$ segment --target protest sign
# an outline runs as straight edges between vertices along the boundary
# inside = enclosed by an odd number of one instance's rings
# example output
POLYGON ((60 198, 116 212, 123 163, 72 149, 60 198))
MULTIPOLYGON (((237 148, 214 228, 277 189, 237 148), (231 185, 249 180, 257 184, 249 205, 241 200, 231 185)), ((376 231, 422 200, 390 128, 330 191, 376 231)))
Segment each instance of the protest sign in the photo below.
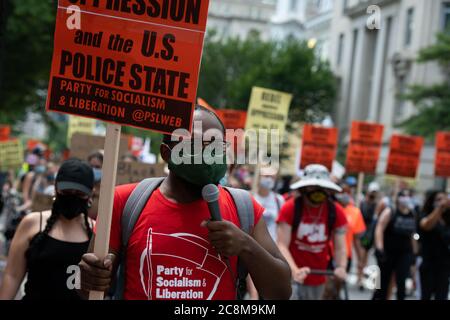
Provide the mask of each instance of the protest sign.
POLYGON ((126 184, 139 182, 147 178, 156 177, 162 177, 167 175, 164 172, 164 168, 165 164, 150 164, 135 162, 119 162, 117 168, 117 172, 116 185, 126 184))
POLYGON ((393 135, 391 139, 390 148, 390 152, 388 158, 386 173, 387 174, 410 178, 415 178, 420 161, 420 157, 424 141, 422 137, 409 136, 403 135, 393 135))
POLYGON ((450 176, 450 132, 438 132, 436 135, 436 145, 435 168, 435 175, 437 176, 449 178, 450 176))
POLYGON ((6 125, 0 125, 0 141, 5 141, 10 139, 10 136, 11 130, 10 126, 6 125))
POLYGON ((292 100, 292 95, 288 93, 257 87, 253 87, 248 110, 248 115, 246 119, 246 130, 253 129, 265 129, 269 130, 278 128, 280 137, 284 135, 285 128, 290 105, 292 100))
POLYGON ((347 152, 346 167, 346 171, 352 173, 358 173, 373 174, 375 173, 381 149, 384 126, 379 124, 354 121, 352 124, 350 141, 347 152))
POLYGON ((183 128, 190 131, 194 104, 196 99, 198 79, 209 1, 188 0, 184 1, 139 1, 135 3, 130 1, 89 1, 59 0, 57 14, 53 57, 47 101, 47 110, 94 118, 118 124, 134 126, 169 134, 176 129, 183 128))
POLYGON ((94 134, 96 124, 96 120, 94 119, 87 118, 74 116, 69 116, 68 124, 67 143, 67 144, 70 148, 71 139, 74 133, 83 133, 91 135, 94 134))
POLYGON ((23 163, 24 159, 23 145, 20 140, 16 139, 5 141, 0 141, 0 170, 11 169, 15 169, 21 167, 23 163))
POLYGON ((334 158, 335 159, 337 150, 338 128, 331 128, 315 125, 305 124, 303 130, 303 142, 301 151, 300 170, 311 164, 320 164, 326 166, 331 173, 334 158))
POLYGON ((299 169, 298 167, 300 151, 302 141, 302 137, 298 134, 302 135, 303 129, 303 124, 296 122, 291 124, 292 128, 293 128, 292 132, 287 131, 286 135, 285 135, 282 147, 282 153, 280 169, 280 176, 287 175, 295 176, 299 169))
POLYGON ((231 129, 235 130, 240 129, 244 129, 246 124, 247 112, 245 111, 240 110, 224 109, 220 109, 215 111, 216 113, 223 123, 226 129, 231 129))
POLYGON ((50 210, 52 209, 53 201, 53 197, 51 196, 39 193, 35 193, 33 196, 32 201, 32 211, 39 212, 50 210))
MULTIPOLYGON (((103 150, 105 142, 105 137, 101 136, 91 135, 77 132, 72 135, 70 153, 70 157, 74 157, 78 158, 82 160, 87 160, 89 155, 96 151, 103 150)), ((128 153, 129 137, 130 136, 122 135, 120 139, 119 158, 121 158, 128 153)))

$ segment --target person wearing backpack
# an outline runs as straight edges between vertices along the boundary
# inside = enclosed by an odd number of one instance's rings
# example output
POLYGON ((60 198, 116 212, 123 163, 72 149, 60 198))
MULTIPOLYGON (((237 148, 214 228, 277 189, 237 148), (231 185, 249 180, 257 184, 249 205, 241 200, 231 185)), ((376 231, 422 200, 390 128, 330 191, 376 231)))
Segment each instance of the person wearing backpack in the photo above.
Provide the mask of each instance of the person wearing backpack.
POLYGON ((290 187, 299 191, 301 195, 287 201, 281 209, 278 219, 278 245, 290 266, 294 282, 292 299, 309 300, 320 300, 323 295, 326 279, 323 275, 308 274, 305 279, 305 271, 314 273, 314 270, 321 271, 326 271, 329 265, 331 257, 330 250, 330 242, 334 247, 334 274, 338 279, 345 280, 347 275, 346 232, 347 222, 342 207, 332 201, 331 196, 332 192, 339 192, 343 191, 338 185, 331 181, 329 171, 322 165, 313 164, 306 167, 302 179, 290 187))
POLYGON ((404 300, 406 295, 405 290, 405 282, 410 273, 410 268, 413 257, 413 236, 416 231, 416 218, 414 210, 414 204, 407 190, 402 190, 397 194, 395 209, 389 206, 384 209, 379 218, 375 231, 375 253, 380 271, 380 289, 376 290, 372 300, 387 300, 389 296, 389 288, 392 276, 394 273, 397 290, 397 300, 404 300))
MULTIPOLYGON (((211 216, 206 202, 202 198, 202 188, 209 184, 218 184, 225 174, 227 167, 226 162, 207 164, 203 156, 200 162, 175 164, 178 146, 177 136, 166 136, 160 147, 161 156, 168 163, 169 173, 167 178, 146 179, 139 184, 119 186, 115 192, 110 241, 110 252, 105 259, 100 259, 93 253, 85 254, 80 261, 82 294, 88 291, 107 291, 112 281, 117 280, 114 298, 129 300, 186 300, 195 299, 231 300, 244 297, 246 275, 250 274, 258 291, 266 299, 288 299, 291 293, 289 267, 273 241, 262 218, 264 210, 246 191, 219 186, 219 207, 223 221, 210 221, 211 216), (116 269, 120 265, 117 278, 116 269)), ((221 150, 214 149, 217 156, 225 157, 226 145, 222 140, 226 129, 215 113, 198 105, 194 113, 194 127, 191 137, 182 141, 184 145, 193 146, 187 150, 180 150, 185 158, 193 160, 196 150, 195 145, 199 143, 204 155, 207 147, 214 143, 221 150), (213 131, 220 133, 215 141, 207 141, 205 134, 213 131)))

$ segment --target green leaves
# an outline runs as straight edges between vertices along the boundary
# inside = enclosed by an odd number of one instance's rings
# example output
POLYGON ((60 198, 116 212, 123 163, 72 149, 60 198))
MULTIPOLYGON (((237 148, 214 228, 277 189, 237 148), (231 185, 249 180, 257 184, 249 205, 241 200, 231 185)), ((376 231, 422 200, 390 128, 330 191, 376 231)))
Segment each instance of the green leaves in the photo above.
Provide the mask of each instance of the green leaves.
POLYGON ((0 89, 0 108, 2 112, 2 122, 14 123, 24 117, 28 108, 33 108, 44 113, 45 92, 47 88, 52 54, 54 25, 56 10, 56 1, 50 0, 35 1, 31 0, 3 0, 6 11, 4 24, 1 31, 2 37, 0 51, 1 60, 0 89))
POLYGON ((306 43, 290 39, 280 43, 261 41, 258 35, 254 34, 249 36, 246 40, 232 39, 224 41, 215 40, 216 33, 212 32, 206 38, 201 70, 198 95, 217 108, 247 109, 252 87, 259 86, 288 92, 294 95, 290 113, 290 121, 309 121, 322 119, 325 113, 330 112, 336 95, 336 82, 328 64, 321 61, 316 58, 313 51, 307 47, 306 43))
POLYGON ((418 108, 418 113, 400 125, 409 133, 423 136, 432 141, 437 131, 446 131, 450 130, 450 75, 449 71, 450 61, 450 33, 441 33, 437 35, 437 42, 432 46, 422 49, 419 53, 418 63, 423 63, 435 61, 439 63, 443 69, 446 79, 445 83, 439 84, 435 84, 430 86, 416 85, 411 86, 406 94, 403 98, 410 101, 418 108))

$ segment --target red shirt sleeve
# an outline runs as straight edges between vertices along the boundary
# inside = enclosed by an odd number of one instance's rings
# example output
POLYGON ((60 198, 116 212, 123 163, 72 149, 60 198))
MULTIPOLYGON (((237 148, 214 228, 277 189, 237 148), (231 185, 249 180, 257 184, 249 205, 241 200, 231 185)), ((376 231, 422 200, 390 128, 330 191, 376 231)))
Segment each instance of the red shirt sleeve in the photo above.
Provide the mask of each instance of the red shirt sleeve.
POLYGON ((293 224, 293 220, 295 203, 295 198, 291 198, 283 204, 280 210, 279 215, 277 220, 277 224, 283 222, 288 224, 291 225, 293 224))
POLYGON ((344 210, 341 205, 335 202, 336 212, 336 220, 335 222, 334 229, 337 229, 348 226, 347 225, 347 221, 346 216, 344 210))

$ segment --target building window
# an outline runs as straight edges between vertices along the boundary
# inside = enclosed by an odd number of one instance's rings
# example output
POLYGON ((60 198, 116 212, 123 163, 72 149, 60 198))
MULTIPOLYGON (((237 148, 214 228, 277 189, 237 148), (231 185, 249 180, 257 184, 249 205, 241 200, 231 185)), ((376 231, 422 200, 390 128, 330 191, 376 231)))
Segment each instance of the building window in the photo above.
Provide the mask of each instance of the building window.
POLYGON ((338 45, 337 60, 337 65, 341 65, 343 52, 344 42, 344 34, 340 34, 339 39, 338 45))
POLYGON ((405 46, 410 46, 412 41, 413 31, 414 25, 413 27, 414 21, 414 8, 409 8, 407 12, 406 23, 405 42, 405 46))
POLYGON ((447 2, 443 3, 443 14, 442 29, 446 30, 449 34, 450 32, 450 2, 447 2))
POLYGON ((290 0, 290 9, 288 10, 292 11, 296 11, 297 10, 298 0, 290 0))

